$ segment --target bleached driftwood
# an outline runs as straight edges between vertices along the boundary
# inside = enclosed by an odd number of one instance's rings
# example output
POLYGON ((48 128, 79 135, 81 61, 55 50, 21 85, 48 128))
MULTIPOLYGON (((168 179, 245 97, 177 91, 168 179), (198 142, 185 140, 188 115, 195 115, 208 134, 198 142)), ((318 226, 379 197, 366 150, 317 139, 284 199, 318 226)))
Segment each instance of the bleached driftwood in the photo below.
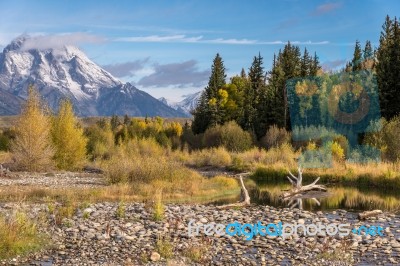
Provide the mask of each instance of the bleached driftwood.
POLYGON ((226 208, 235 207, 241 207, 250 205, 250 200, 251 200, 248 192, 244 184, 242 175, 239 175, 239 179, 241 186, 241 193, 242 201, 237 203, 228 204, 219 206, 216 207, 220 209, 226 208))
POLYGON ((382 211, 380 210, 373 210, 371 211, 365 211, 361 213, 359 213, 358 218, 361 220, 363 220, 369 217, 379 216, 377 215, 382 214, 382 211))
MULTIPOLYGON (((317 185, 316 183, 319 181, 320 177, 318 177, 315 181, 308 185, 303 186, 302 183, 302 170, 300 166, 298 169, 298 177, 294 176, 289 170, 289 176, 287 176, 288 179, 291 183, 293 187, 289 191, 282 194, 282 198, 285 200, 294 199, 292 198, 300 194, 301 195, 311 191, 327 191, 327 188, 323 185, 317 185)), ((319 201, 314 198, 312 199, 318 203, 319 205, 319 201)))

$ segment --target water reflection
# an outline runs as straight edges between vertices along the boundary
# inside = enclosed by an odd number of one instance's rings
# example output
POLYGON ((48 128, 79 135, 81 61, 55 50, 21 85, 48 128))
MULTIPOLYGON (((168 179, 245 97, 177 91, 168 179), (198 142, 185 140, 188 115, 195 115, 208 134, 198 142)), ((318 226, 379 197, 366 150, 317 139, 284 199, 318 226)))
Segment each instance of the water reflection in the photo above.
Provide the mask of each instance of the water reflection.
POLYGON ((289 208, 294 208, 303 209, 303 201, 307 199, 309 199, 311 203, 313 203, 319 206, 321 205, 320 200, 320 199, 328 197, 330 194, 326 192, 315 191, 311 191, 304 194, 301 194, 293 196, 285 200, 284 201, 289 208))
POLYGON ((249 191, 252 203, 267 205, 278 207, 288 207, 299 208, 307 210, 330 210, 335 209, 358 210, 367 210, 378 209, 392 211, 400 211, 400 195, 380 190, 375 190, 371 188, 363 189, 344 187, 328 187, 328 193, 316 192, 311 192, 305 195, 299 196, 296 198, 292 198, 288 201, 283 201, 280 197, 283 191, 291 188, 290 184, 259 184, 250 188, 249 191))

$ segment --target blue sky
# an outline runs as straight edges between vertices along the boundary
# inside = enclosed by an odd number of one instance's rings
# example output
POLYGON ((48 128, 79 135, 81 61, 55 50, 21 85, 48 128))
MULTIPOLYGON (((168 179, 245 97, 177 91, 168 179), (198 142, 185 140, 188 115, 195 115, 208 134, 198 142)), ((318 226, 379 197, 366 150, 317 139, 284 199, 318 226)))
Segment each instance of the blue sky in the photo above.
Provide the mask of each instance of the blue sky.
MULTIPOLYGON (((361 1, 299 1, 293 0, 271 1, 93 1, 0 1, 0 46, 5 46, 14 38, 24 33, 36 36, 52 36, 53 40, 65 41, 78 46, 95 62, 103 66, 121 80, 131 82, 140 89, 148 92, 157 98, 162 96, 177 101, 183 95, 201 90, 207 82, 212 60, 217 52, 222 56, 229 77, 239 73, 242 67, 248 69, 254 56, 260 52, 264 59, 265 70, 270 68, 273 56, 288 40, 312 52, 316 51, 324 68, 336 68, 351 58, 356 38, 364 44, 366 40, 371 40, 374 46, 378 45, 381 27, 387 14, 393 17, 400 14, 400 1, 381 1, 377 0, 361 1)), ((44 43, 49 39, 42 38, 44 43)))

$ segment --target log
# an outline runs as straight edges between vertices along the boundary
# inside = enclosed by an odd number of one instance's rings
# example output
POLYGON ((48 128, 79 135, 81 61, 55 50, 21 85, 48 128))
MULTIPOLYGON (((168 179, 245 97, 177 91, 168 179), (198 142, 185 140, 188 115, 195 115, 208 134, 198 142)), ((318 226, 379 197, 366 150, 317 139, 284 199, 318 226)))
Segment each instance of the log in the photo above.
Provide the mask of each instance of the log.
POLYGON ((380 210, 374 210, 370 211, 365 211, 361 213, 360 212, 358 216, 359 220, 363 220, 369 217, 374 217, 380 215, 378 214, 382 214, 382 211, 380 210))
POLYGON ((228 204, 219 206, 216 206, 216 208, 220 209, 234 207, 241 207, 250 205, 250 200, 251 200, 248 192, 244 184, 243 179, 241 175, 239 175, 239 178, 241 186, 242 201, 237 203, 228 204))
POLYGON ((319 181, 320 177, 318 177, 315 181, 308 185, 302 186, 302 172, 303 174, 301 167, 299 167, 298 170, 298 177, 294 176, 289 170, 289 176, 287 176, 288 180, 292 183, 293 188, 287 192, 283 193, 282 196, 283 199, 286 200, 290 199, 300 194, 304 194, 311 191, 315 191, 317 190, 326 192, 327 188, 323 185, 317 185, 316 183, 319 181))

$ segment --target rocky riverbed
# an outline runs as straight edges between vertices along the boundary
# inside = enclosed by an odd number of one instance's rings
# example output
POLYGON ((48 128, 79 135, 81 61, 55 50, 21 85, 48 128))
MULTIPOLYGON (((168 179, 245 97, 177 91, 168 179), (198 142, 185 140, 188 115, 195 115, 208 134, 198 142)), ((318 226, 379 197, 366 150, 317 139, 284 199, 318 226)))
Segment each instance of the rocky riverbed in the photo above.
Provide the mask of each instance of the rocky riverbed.
POLYGON ((369 218, 365 221, 358 221, 356 214, 341 210, 315 213, 294 209, 282 209, 265 206, 255 206, 239 209, 219 209, 214 206, 200 205, 182 205, 172 204, 165 206, 164 218, 160 221, 154 221, 152 207, 139 203, 128 203, 124 205, 116 203, 98 203, 78 208, 72 217, 63 219, 61 223, 55 223, 54 214, 49 213, 49 206, 45 204, 18 205, 13 203, 0 204, 0 213, 7 214, 19 208, 25 210, 31 217, 45 217, 47 223, 39 229, 48 236, 50 244, 47 249, 24 258, 18 258, 2 263, 4 265, 178 265, 396 265, 400 264, 400 215, 385 213, 375 218, 369 218), (260 221, 265 224, 282 222, 303 224, 316 223, 348 223, 356 227, 364 224, 385 227, 384 236, 371 236, 351 234, 345 238, 321 236, 295 236, 286 238, 269 236, 256 236, 250 241, 245 240, 245 236, 208 236, 202 235, 188 237, 188 222, 193 219, 198 225, 212 222, 226 224, 236 221, 243 224, 260 221))
POLYGON ((104 178, 100 175, 95 173, 83 172, 59 172, 41 173, 19 172, 11 172, 7 171, 4 175, 0 175, 0 189, 7 189, 8 186, 14 186, 27 187, 32 186, 44 188, 89 188, 102 187, 108 185, 104 178))

